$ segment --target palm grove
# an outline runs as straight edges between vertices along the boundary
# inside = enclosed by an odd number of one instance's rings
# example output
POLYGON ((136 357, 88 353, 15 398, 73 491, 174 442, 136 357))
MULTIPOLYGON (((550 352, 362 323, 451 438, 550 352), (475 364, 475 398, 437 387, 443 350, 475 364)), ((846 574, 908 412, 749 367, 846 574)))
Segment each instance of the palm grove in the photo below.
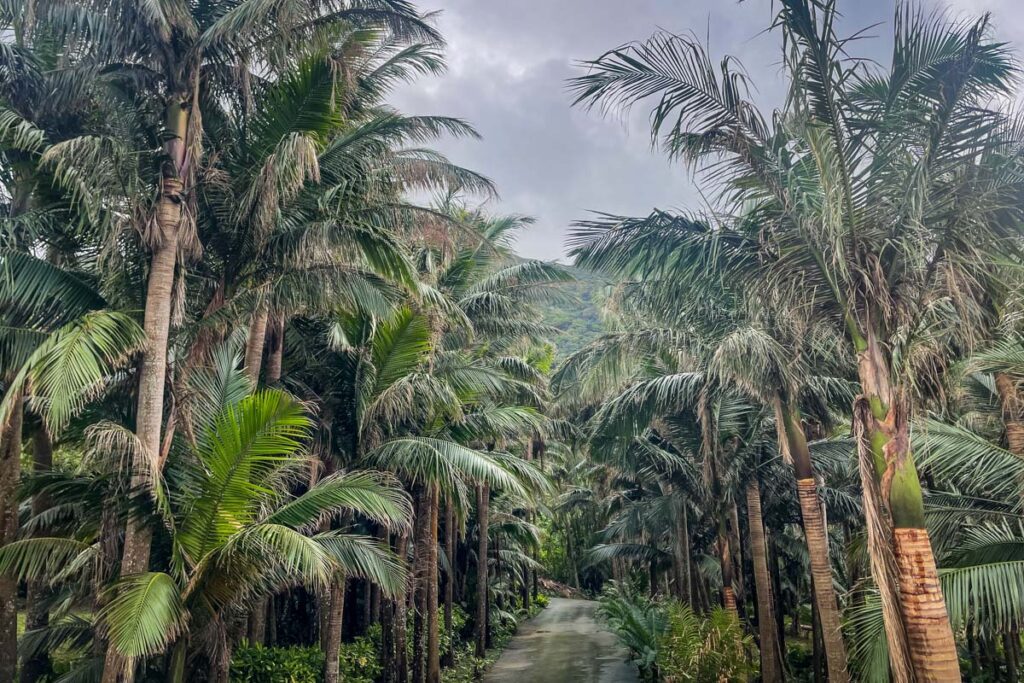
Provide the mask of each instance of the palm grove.
POLYGON ((456 600, 479 608, 472 621, 478 655, 489 645, 493 622, 528 607, 536 594, 533 510, 549 483, 530 461, 530 445, 553 429, 542 413, 551 346, 534 310, 570 278, 558 267, 514 258, 507 245, 529 218, 492 216, 464 208, 464 197, 494 195, 491 182, 425 146, 443 136, 476 136, 467 122, 442 116, 406 116, 386 104, 394 85, 443 71, 443 41, 430 20, 404 0, 277 2, 122 2, 6 2, 0 10, 0 183, 3 211, 2 281, 3 431, 0 454, 0 680, 228 680, 240 655, 259 656, 261 643, 318 645, 316 680, 338 681, 343 634, 377 629, 373 657, 386 680, 438 681, 442 657, 455 659, 456 600), (427 205, 409 199, 426 194, 438 197, 427 205))
POLYGON ((606 303, 612 329, 563 363, 552 379, 559 407, 585 419, 589 459, 560 474, 565 490, 555 510, 558 570, 571 582, 616 578, 601 607, 646 674, 672 680, 743 680, 758 665, 763 681, 796 678, 916 681, 1017 680, 1024 581, 1020 508, 1022 448, 1020 302, 1022 127, 1013 103, 1019 76, 1010 46, 993 40, 988 18, 965 20, 900 4, 893 15, 892 54, 885 66, 857 55, 859 36, 840 35, 835 1, 781 0, 769 30, 778 37, 787 90, 784 107, 768 113, 754 104, 747 75, 734 59, 712 56, 697 37, 660 32, 585 62, 569 86, 576 105, 606 115, 638 106, 649 112, 652 145, 693 170, 705 204, 692 212, 658 211, 639 218, 600 214, 577 224, 569 245, 577 266, 603 274, 612 285, 606 303), (586 556, 584 577, 565 558, 586 556), (807 638, 813 653, 809 665, 798 656, 807 638), (748 637, 728 625, 738 619, 747 624, 748 637))
POLYGON ((637 218, 600 214, 576 226, 569 248, 578 266, 607 281, 605 334, 551 368, 553 330, 541 322, 545 307, 564 305, 569 274, 559 266, 516 258, 508 245, 529 219, 466 208, 496 188, 427 146, 444 136, 476 136, 469 123, 441 116, 406 116, 386 104, 394 86, 443 71, 443 41, 430 19, 404 0, 162 0, 13 0, 0 6, 0 196, 3 206, 0 294, 0 680, 293 680, 300 668, 318 680, 438 681, 471 652, 479 657, 537 600, 539 559, 554 579, 603 593, 602 610, 647 675, 672 680, 788 679, 935 681, 1017 677, 1024 598, 1024 536, 1019 499, 1024 472, 1020 271, 1023 127, 1012 106, 1018 74, 1010 47, 993 40, 987 19, 964 21, 902 5, 895 12, 889 64, 858 59, 830 0, 782 0, 773 25, 789 90, 780 111, 759 110, 736 60, 713 58, 696 38, 662 32, 584 63, 569 87, 576 105, 603 113, 650 105, 652 143, 694 171, 707 205, 690 213, 659 211, 637 218), (288 652, 281 679, 271 678, 269 652, 288 652))

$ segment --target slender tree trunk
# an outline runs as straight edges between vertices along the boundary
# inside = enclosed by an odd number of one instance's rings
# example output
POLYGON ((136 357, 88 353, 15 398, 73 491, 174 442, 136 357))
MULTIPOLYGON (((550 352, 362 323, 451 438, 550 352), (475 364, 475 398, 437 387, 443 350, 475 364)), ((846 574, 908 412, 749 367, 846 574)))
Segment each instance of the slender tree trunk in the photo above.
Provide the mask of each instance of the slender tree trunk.
POLYGON ((448 571, 445 578, 444 611, 444 629, 447 636, 448 648, 444 654, 444 666, 451 667, 454 663, 455 639, 453 625, 454 589, 456 578, 455 574, 456 562, 455 552, 456 548, 456 533, 454 507, 450 501, 446 505, 445 538, 448 571))
MULTIPOLYGON (((325 593, 321 591, 316 597, 319 643, 320 649, 324 652, 328 651, 330 636, 330 625, 332 602, 334 595, 334 587, 333 582, 325 593)), ((331 522, 328 518, 320 521, 319 530, 322 534, 331 528, 331 522)), ((314 486, 317 480, 316 469, 310 476, 310 487, 314 486)), ((342 591, 342 600, 344 600, 344 591, 342 591)), ((330 463, 325 465, 330 470, 330 463)), ((343 615, 344 605, 341 605, 343 615)))
POLYGON ((728 528, 728 539, 730 544, 733 567, 734 584, 739 612, 745 616, 746 595, 745 591, 742 554, 742 544, 740 540, 739 514, 736 502, 734 499, 729 505, 728 528))
POLYGON ((279 602, 276 595, 271 595, 269 599, 267 621, 267 638, 266 643, 268 647, 276 647, 278 642, 278 631, 277 627, 278 613, 278 608, 279 602))
MULTIPOLYGON (((537 600, 539 593, 538 571, 535 568, 531 570, 531 576, 532 586, 531 593, 533 601, 537 600)), ((534 559, 537 560, 536 549, 535 552, 534 559)))
POLYGON ((824 683, 827 679, 826 675, 827 665, 827 661, 823 661, 822 653, 825 649, 820 614, 813 599, 814 595, 814 590, 812 586, 812 670, 815 683, 824 683))
POLYGON ((726 529, 726 523, 723 515, 719 522, 719 529, 717 541, 719 547, 722 581, 722 603, 724 608, 739 618, 736 601, 736 597, 733 585, 733 567, 730 546, 726 529))
MULTIPOLYGON (((155 213, 155 234, 151 240, 151 257, 144 315, 144 329, 146 340, 138 381, 138 401, 136 417, 136 435, 153 467, 160 469, 161 437, 168 342, 175 271, 181 226, 184 219, 184 198, 181 174, 185 161, 185 140, 188 127, 189 111, 183 98, 171 98, 166 115, 167 128, 172 137, 164 144, 167 157, 155 213)), ((121 567, 121 576, 145 572, 148 568, 153 531, 146 520, 131 516, 127 522, 121 567)), ((106 654, 102 683, 114 683, 125 668, 114 648, 110 645, 106 654)), ((132 476, 132 490, 137 491, 146 487, 147 475, 141 471, 132 476)), ((126 683, 135 679, 132 671, 125 671, 121 678, 126 683)))
POLYGON ((246 374, 254 386, 258 383, 263 358, 264 344, 268 324, 269 310, 266 302, 261 301, 254 312, 250 324, 246 346, 244 366, 246 374))
POLYGON ((809 556, 814 599, 821 621, 830 681, 834 683, 841 683, 849 680, 846 649, 841 630, 842 619, 834 589, 829 553, 828 532, 823 515, 809 449, 798 412, 794 407, 786 405, 782 412, 782 435, 792 457, 805 538, 809 556))
POLYGON ((325 652, 328 649, 330 611, 331 607, 331 590, 326 594, 318 596, 317 605, 318 635, 320 649, 325 652))
MULTIPOLYGON (((688 530, 683 529, 686 501, 676 495, 671 501, 671 506, 673 511, 672 558, 672 595, 679 601, 683 603, 689 603, 688 595, 689 591, 689 579, 685 565, 688 560, 688 541, 685 537, 688 530)), ((663 483, 661 487, 662 494, 666 496, 674 496, 674 488, 671 484, 663 483)))
MULTIPOLYGON (((995 383, 1000 400, 1008 450, 1020 457, 1024 457, 1024 421, 1022 421, 1022 403, 1018 394, 1016 382, 1006 373, 995 373, 995 383)), ((1019 680, 1019 664, 1018 660, 1019 644, 1019 634, 1016 629, 1003 633, 1004 649, 1007 665, 1007 680, 1014 683, 1019 680)))
POLYGON ((325 654, 324 683, 339 683, 339 661, 347 582, 344 574, 339 573, 333 579, 330 588, 330 603, 324 652, 325 654))
POLYGON ((489 489, 485 483, 477 487, 477 498, 478 534, 476 616, 474 626, 475 654, 482 659, 486 654, 486 637, 488 621, 488 542, 489 510, 489 489))
POLYGON ((692 594, 691 571, 691 560, 688 519, 687 501, 683 500, 677 518, 676 551, 676 560, 678 564, 677 585, 677 596, 680 601, 693 607, 694 603, 692 594))
MULTIPOLYGON (((870 410, 867 416, 866 435, 874 462, 879 491, 892 523, 892 543, 899 589, 900 611, 905 629, 908 649, 916 680, 933 682, 960 681, 959 660, 944 598, 938 578, 935 560, 925 522, 922 490, 910 448, 908 413, 904 398, 897 395, 890 382, 891 367, 872 331, 867 338, 854 338, 858 359, 858 372, 862 390, 870 410)), ((876 571, 888 571, 888 567, 877 567, 876 571)))
POLYGON ((1006 663, 1006 679, 1008 683, 1015 683, 1019 680, 1017 654, 1019 635, 1013 630, 1008 631, 1004 631, 1002 635, 1003 641, 1004 656, 1006 663))
POLYGON ((267 341, 268 357, 265 370, 266 384, 271 387, 281 380, 283 358, 285 323, 284 318, 278 315, 270 316, 267 326, 267 341))
POLYGON ((439 593, 438 532, 439 518, 439 491, 436 485, 430 487, 428 502, 430 514, 428 557, 427 618, 426 683, 440 683, 440 654, 438 601, 439 593))
POLYGON ((775 615, 768 561, 768 555, 762 514, 759 484, 755 479, 747 483, 746 494, 750 541, 755 583, 758 625, 759 629, 762 679, 763 683, 781 683, 783 677, 781 651, 777 636, 775 615))
MULTIPOLYGON (((0 423, 0 548, 16 540, 19 526, 17 492, 20 474, 24 411, 24 396, 19 394, 14 397, 13 406, 5 423, 0 423)), ((8 576, 0 575, 0 681, 14 681, 17 664, 17 581, 8 576)), ((22 214, 30 207, 34 185, 16 171, 8 216, 13 218, 22 214)), ((14 368, 3 368, 4 380, 10 381, 14 368)), ((19 29, 18 44, 22 44, 22 36, 19 29)))
POLYGON ((768 550, 769 576, 772 582, 772 592, 776 621, 775 626, 780 652, 785 653, 787 650, 785 640, 785 624, 784 619, 785 611, 785 603, 782 592, 779 565, 774 537, 768 536, 768 550))
POLYGON ((422 486, 416 494, 416 513, 414 533, 414 572, 415 578, 413 627, 412 683, 425 683, 427 674, 427 627, 430 573, 429 561, 430 527, 431 520, 430 495, 428 488, 422 486))
MULTIPOLYGON (((407 596, 403 595, 395 599, 394 608, 395 672, 394 680, 398 683, 407 683, 409 674, 408 650, 407 645, 407 596)), ((396 552, 403 562, 407 561, 409 545, 409 536, 407 532, 401 532, 396 545, 396 552)))
MULTIPOLYGON (((26 597, 26 614, 25 627, 26 631, 41 629, 49 625, 49 614, 46 602, 49 592, 44 581, 28 581, 26 597)), ((52 443, 45 425, 41 425, 33 435, 33 470, 36 475, 52 471, 52 443)), ((20 675, 20 683, 34 683, 48 674, 50 670, 50 662, 48 653, 42 653, 36 656, 23 660, 20 675)), ((32 497, 31 512, 33 517, 40 515, 52 506, 51 497, 45 493, 39 493, 32 497)))
POLYGON ((248 630, 248 638, 251 644, 264 645, 266 638, 266 632, 267 614, 272 598, 270 594, 258 599, 255 604, 249 617, 248 630))
POLYGON ((372 622, 372 604, 373 583, 365 579, 361 584, 362 602, 362 612, 359 627, 357 631, 365 634, 372 622))
POLYGON ((371 626, 380 622, 381 618, 381 592, 379 587, 375 584, 370 584, 370 605, 368 622, 371 626))
POLYGON ((383 599, 381 607, 381 649, 382 679, 384 683, 393 683, 395 676, 395 659, 394 636, 395 627, 393 602, 383 599))
MULTIPOLYGON (((20 473, 21 439, 23 423, 23 400, 18 399, 14 403, 0 442, 0 548, 16 540, 18 525, 17 489, 20 473)), ((17 581, 9 576, 0 574, 0 681, 16 681, 17 655, 17 581)))

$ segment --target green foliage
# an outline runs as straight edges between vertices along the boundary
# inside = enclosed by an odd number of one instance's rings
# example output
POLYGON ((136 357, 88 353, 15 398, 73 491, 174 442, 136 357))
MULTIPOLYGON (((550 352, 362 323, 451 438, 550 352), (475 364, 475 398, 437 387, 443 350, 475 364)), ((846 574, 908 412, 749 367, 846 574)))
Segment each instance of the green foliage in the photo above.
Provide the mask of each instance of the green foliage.
POLYGON ((553 301, 543 308, 543 321, 560 331, 555 340, 555 353, 554 362, 556 366, 569 356, 578 351, 600 336, 604 329, 599 309, 602 300, 605 283, 600 277, 582 269, 568 268, 569 272, 576 278, 576 282, 566 286, 566 291, 574 296, 575 300, 553 301))
POLYGON ((474 655, 474 649, 472 643, 466 643, 459 646, 455 652, 455 660, 453 666, 442 670, 441 683, 472 683, 479 680, 486 669, 499 655, 495 650, 488 656, 484 658, 479 658, 474 655))
MULTIPOLYGON (((324 653, 317 647, 271 647, 243 644, 235 649, 231 665, 231 683, 320 683, 323 677, 324 653)), ((339 678, 347 683, 375 683, 384 669, 378 657, 382 631, 379 624, 374 624, 366 634, 341 645, 339 655, 339 678)))
POLYGON ((452 632, 451 636, 446 628, 439 628, 439 647, 441 656, 444 657, 453 647, 457 653, 460 646, 460 637, 468 620, 468 616, 466 612, 460 604, 454 602, 452 612, 452 632))
POLYGON ((339 659, 339 679, 348 683, 374 683, 382 672, 383 668, 379 658, 381 638, 381 628, 379 624, 373 624, 365 636, 359 636, 350 643, 343 643, 340 648, 339 659))
POLYGON ((600 598, 599 614, 604 617, 621 642, 629 649, 632 658, 637 664, 643 677, 648 680, 656 679, 656 664, 662 639, 666 629, 666 616, 664 607, 648 599, 633 595, 627 586, 613 581, 607 584, 600 598))
POLYGON ((718 683, 728 681, 747 681, 757 674, 758 666, 758 653, 752 637, 744 634, 743 628, 736 617, 722 608, 716 608, 707 616, 697 615, 689 606, 672 603, 667 609, 667 626, 658 643, 657 667, 665 683, 680 683, 685 680, 699 683, 718 683))
POLYGON ((234 649, 230 672, 231 683, 320 683, 324 666, 324 653, 317 647, 269 647, 244 644, 234 649))
POLYGON ((599 613, 627 648, 645 680, 661 680, 671 683, 694 681, 698 683, 717 683, 727 681, 745 681, 757 674, 759 657, 753 638, 745 633, 737 618, 725 609, 717 608, 708 615, 698 615, 688 606, 673 602, 660 602, 634 594, 628 586, 612 581, 607 584, 600 598, 599 613))
POLYGON ((546 595, 540 592, 533 600, 534 604, 542 609, 547 608, 550 603, 550 598, 546 595))

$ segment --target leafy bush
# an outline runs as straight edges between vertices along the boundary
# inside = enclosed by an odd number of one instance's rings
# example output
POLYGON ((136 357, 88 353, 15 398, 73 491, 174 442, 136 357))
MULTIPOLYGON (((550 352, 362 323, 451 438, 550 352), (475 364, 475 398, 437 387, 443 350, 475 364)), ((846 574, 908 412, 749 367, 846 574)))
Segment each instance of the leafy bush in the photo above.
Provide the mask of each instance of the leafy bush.
POLYGON ((539 593, 533 600, 534 604, 543 609, 549 606, 550 599, 547 595, 539 593))
POLYGON ((342 643, 339 654, 339 678, 347 683, 374 683, 384 670, 379 658, 381 639, 381 624, 373 624, 368 630, 366 635, 358 637, 351 643, 342 643))
POLYGON ((656 663, 658 671, 666 683, 680 683, 684 681, 693 681, 697 683, 717 683, 727 681, 745 681, 757 673, 758 663, 757 651, 752 637, 745 635, 737 618, 731 613, 721 608, 715 608, 706 618, 696 614, 686 605, 672 604, 667 608, 667 627, 658 642, 656 663))
POLYGON ((519 618, 516 612, 492 608, 489 613, 490 618, 491 640, 495 648, 502 648, 511 638, 518 626, 519 618))
POLYGON ((442 670, 441 683, 473 683, 479 680, 486 669, 497 657, 498 653, 492 651, 487 658, 477 658, 474 653, 474 645, 470 643, 461 643, 456 646, 453 666, 442 670))
POLYGON ((234 683, 320 683, 324 664, 324 654, 318 647, 266 647, 259 645, 239 645, 234 651, 230 671, 230 680, 234 683))
POLYGON ((607 584, 599 599, 598 613, 604 618, 623 644, 629 649, 632 658, 637 664, 645 680, 655 680, 657 676, 656 663, 660 639, 666 630, 666 617, 664 607, 647 599, 633 595, 627 586, 613 581, 607 584))
MULTIPOLYGON (((442 658, 446 656, 453 645, 457 650, 468 619, 468 615, 460 604, 453 603, 452 617, 453 633, 453 637, 450 637, 442 622, 439 635, 440 640, 439 644, 440 654, 442 658)), ((443 620, 443 612, 441 617, 443 620)))
MULTIPOLYGON (((324 665, 324 653, 317 647, 265 647, 261 645, 241 645, 234 650, 229 678, 233 683, 321 683, 324 665)), ((360 636, 350 643, 343 643, 340 648, 339 659, 340 678, 348 683, 374 683, 382 673, 383 668, 379 659, 381 628, 379 624, 374 624, 365 636, 360 636)))

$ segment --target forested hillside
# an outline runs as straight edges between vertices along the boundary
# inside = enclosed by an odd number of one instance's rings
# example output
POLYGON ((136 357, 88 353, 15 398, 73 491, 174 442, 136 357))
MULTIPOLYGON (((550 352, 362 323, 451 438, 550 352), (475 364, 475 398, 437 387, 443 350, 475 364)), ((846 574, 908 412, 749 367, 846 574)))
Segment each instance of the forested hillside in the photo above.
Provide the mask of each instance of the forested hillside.
POLYGON ((608 285, 606 280, 588 271, 569 267, 568 271, 576 281, 565 287, 565 291, 571 295, 571 299, 554 301, 542 309, 543 321, 560 331, 553 338, 556 350, 555 362, 556 366, 569 356, 596 339, 604 329, 604 324, 601 318, 600 309, 607 294, 608 285))

